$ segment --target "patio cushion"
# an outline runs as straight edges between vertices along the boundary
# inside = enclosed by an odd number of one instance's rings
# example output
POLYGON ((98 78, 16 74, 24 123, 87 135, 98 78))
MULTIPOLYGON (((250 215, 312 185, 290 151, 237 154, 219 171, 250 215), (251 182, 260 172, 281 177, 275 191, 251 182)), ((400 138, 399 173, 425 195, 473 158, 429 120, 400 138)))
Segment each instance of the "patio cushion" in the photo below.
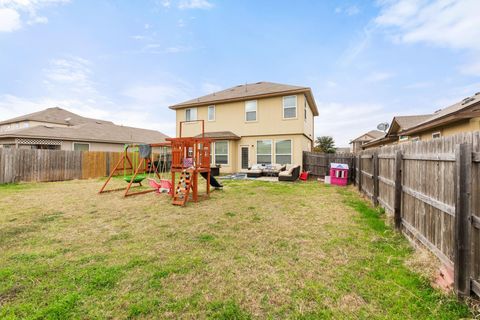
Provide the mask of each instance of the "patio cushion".
POLYGON ((292 175, 292 171, 288 170, 288 172, 286 169, 285 171, 281 171, 279 174, 279 176, 290 176, 292 175))

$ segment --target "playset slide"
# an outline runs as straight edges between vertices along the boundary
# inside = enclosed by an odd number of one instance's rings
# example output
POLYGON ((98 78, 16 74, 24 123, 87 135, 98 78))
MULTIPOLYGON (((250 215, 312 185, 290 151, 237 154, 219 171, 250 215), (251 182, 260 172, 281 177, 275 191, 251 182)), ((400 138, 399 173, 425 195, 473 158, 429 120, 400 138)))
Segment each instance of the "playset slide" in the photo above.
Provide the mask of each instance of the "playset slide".
MULTIPOLYGON (((223 188, 223 184, 222 186, 211 174, 210 176, 210 180, 209 182, 212 187, 217 188, 223 188)), ((205 172, 201 172, 201 176, 205 179, 207 179, 208 174, 205 172)))

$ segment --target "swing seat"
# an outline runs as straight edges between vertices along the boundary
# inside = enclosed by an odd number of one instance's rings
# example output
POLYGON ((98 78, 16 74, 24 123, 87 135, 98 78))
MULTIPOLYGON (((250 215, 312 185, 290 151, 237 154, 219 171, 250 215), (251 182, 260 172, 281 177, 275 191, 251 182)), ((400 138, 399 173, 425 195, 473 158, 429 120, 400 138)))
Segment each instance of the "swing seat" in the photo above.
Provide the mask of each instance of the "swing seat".
POLYGON ((156 190, 157 193, 160 193, 162 189, 167 190, 168 190, 168 193, 170 193, 172 189, 171 181, 165 179, 161 179, 159 183, 155 180, 150 178, 146 179, 148 180, 149 186, 156 190))
MULTIPOLYGON (((138 174, 133 181, 133 183, 139 183, 143 181, 146 177, 146 175, 144 174, 138 174)), ((124 175, 124 180, 129 183, 130 182, 132 181, 133 175, 126 175, 125 177, 124 175)))

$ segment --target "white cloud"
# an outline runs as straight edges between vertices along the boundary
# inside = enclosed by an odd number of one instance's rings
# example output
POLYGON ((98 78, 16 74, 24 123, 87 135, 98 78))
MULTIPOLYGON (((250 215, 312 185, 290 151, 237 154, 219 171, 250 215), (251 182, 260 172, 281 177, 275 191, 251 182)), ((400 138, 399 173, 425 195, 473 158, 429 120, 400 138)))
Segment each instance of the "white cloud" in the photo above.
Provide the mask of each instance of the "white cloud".
POLYGON ((188 46, 178 46, 164 47, 163 45, 156 43, 151 43, 146 45, 139 51, 142 53, 159 54, 163 54, 167 53, 172 54, 186 52, 193 50, 193 48, 188 46))
POLYGON ((11 32, 19 29, 22 25, 22 20, 26 20, 27 24, 31 25, 40 23, 44 24, 48 22, 48 18, 44 16, 39 15, 38 12, 45 7, 53 5, 63 4, 69 2, 69 0, 0 0, 0 32, 11 32))
POLYGON ((168 106, 188 99, 190 89, 187 85, 179 83, 181 84, 158 84, 138 85, 130 87, 124 90, 123 95, 134 100, 138 103, 149 105, 156 108, 160 107, 165 108, 168 106))
POLYGON ((169 8, 171 5, 171 1, 169 0, 162 0, 161 2, 160 0, 160 5, 166 8, 169 8))
POLYGON ((347 5, 349 6, 340 7, 336 7, 335 9, 335 13, 339 14, 343 13, 349 16, 353 16, 359 14, 360 12, 360 10, 358 6, 354 5, 347 5))
POLYGON ((20 16, 16 10, 8 8, 0 8, 0 32, 10 32, 18 29, 21 27, 21 23, 20 16))
POLYGON ((181 46, 175 46, 173 47, 169 47, 165 49, 165 52, 168 53, 174 53, 187 52, 192 50, 192 48, 191 47, 181 46))
POLYGON ((98 93, 94 87, 94 83, 91 79, 91 62, 80 57, 71 56, 66 58, 56 59, 51 60, 49 67, 44 69, 43 71, 45 78, 44 82, 52 93, 76 94, 80 94, 84 96, 93 95, 97 95, 98 93))
MULTIPOLYGON (((460 1, 452 0, 442 0, 438 1, 428 0, 398 0, 394 1, 383 1, 380 3, 382 8, 380 14, 375 20, 376 25, 387 28, 399 42, 408 43, 425 43, 437 46, 455 49, 464 49, 478 56, 480 53, 480 41, 476 40, 480 38, 480 20, 477 15, 480 10, 480 1, 476 0, 464 0, 460 1)), ((461 68, 467 72, 480 75, 480 70, 476 67, 479 60, 478 58, 470 62, 474 66, 470 70, 467 65, 461 68)))
POLYGON ((339 60, 339 64, 344 67, 349 66, 363 51, 367 49, 370 44, 372 36, 373 30, 371 24, 368 24, 361 32, 358 37, 340 56, 339 60))
POLYGON ((328 102, 317 101, 317 105, 321 115, 315 119, 315 137, 326 135, 333 136, 337 147, 347 147, 350 141, 365 132, 376 129, 377 124, 384 122, 389 122, 394 116, 393 112, 387 110, 383 105, 372 103, 350 103, 328 102))
POLYGON ((370 74, 365 78, 367 82, 381 82, 389 79, 393 77, 394 75, 390 73, 386 72, 374 72, 370 74))
POLYGON ((202 93, 207 94, 209 94, 220 91, 224 88, 222 86, 212 83, 208 82, 204 82, 201 86, 201 89, 202 93))
POLYGON ((183 9, 209 9, 213 7, 214 5, 210 2, 206 0, 181 0, 178 4, 178 8, 183 9))

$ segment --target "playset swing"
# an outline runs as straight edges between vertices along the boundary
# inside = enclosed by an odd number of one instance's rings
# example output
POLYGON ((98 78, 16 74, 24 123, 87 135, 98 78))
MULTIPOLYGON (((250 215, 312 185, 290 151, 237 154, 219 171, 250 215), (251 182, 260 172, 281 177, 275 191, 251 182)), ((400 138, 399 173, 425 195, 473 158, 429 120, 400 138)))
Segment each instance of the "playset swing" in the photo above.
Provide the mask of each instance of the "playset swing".
MULTIPOLYGON (((158 181, 151 177, 147 177, 148 183, 150 187, 154 189, 156 193, 167 193, 171 194, 173 191, 171 183, 168 179, 163 176, 167 173, 168 156, 167 147, 162 147, 158 162, 155 168, 155 172, 157 175, 160 170, 159 177, 160 175, 160 180, 158 181), (159 167, 161 163, 161 168, 159 167)), ((153 153, 152 156, 153 159, 153 153)))
POLYGON ((124 190, 124 197, 148 193, 158 191, 158 189, 143 190, 135 192, 131 192, 132 184, 138 184, 137 188, 142 186, 142 181, 148 178, 150 186, 150 180, 155 180, 151 178, 151 174, 157 177, 161 183, 162 179, 153 158, 152 149, 160 147, 165 153, 162 161, 161 157, 157 164, 161 162, 166 163, 167 161, 167 149, 170 144, 168 143, 158 143, 154 144, 134 145, 135 144, 125 145, 124 150, 121 157, 100 190, 99 193, 118 191, 124 190), (125 188, 121 188, 106 190, 107 185, 111 180, 113 176, 123 171, 123 178, 128 184, 125 188))

